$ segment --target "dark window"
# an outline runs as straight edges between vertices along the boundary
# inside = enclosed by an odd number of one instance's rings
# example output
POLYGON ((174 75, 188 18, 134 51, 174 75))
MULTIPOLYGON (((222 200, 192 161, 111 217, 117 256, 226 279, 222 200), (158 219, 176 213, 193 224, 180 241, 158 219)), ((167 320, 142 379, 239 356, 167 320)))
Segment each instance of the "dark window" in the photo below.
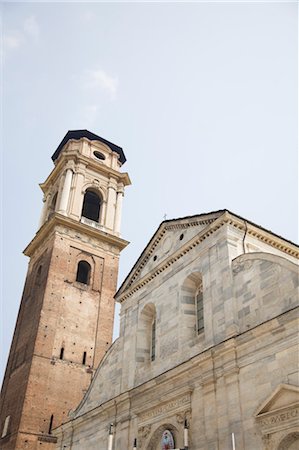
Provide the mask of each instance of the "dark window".
POLYGON ((83 354, 82 364, 85 365, 86 363, 86 350, 83 354))
POLYGON ((63 359, 64 353, 64 348, 62 347, 60 351, 60 359, 63 359))
POLYGON ((85 194, 83 204, 82 212, 82 216, 92 220, 98 222, 99 219, 101 202, 100 198, 95 192, 87 190, 85 194))
POLYGON ((85 261, 80 261, 78 264, 78 266, 76 280, 77 281, 84 284, 89 284, 89 282, 91 267, 89 263, 85 261))
POLYGON ((52 413, 50 420, 48 433, 51 434, 52 433, 53 419, 54 417, 52 413))
POLYGON ((154 319, 153 323, 152 321, 151 338, 151 360, 153 361, 155 360, 156 340, 156 319, 154 319))
POLYGON ((101 160, 105 160, 105 156, 101 153, 97 151, 94 151, 94 155, 97 159, 101 160))
POLYGON ((203 293, 201 288, 200 288, 197 293, 196 296, 196 305, 197 325, 197 331, 198 333, 204 329, 204 320, 203 301, 203 293))

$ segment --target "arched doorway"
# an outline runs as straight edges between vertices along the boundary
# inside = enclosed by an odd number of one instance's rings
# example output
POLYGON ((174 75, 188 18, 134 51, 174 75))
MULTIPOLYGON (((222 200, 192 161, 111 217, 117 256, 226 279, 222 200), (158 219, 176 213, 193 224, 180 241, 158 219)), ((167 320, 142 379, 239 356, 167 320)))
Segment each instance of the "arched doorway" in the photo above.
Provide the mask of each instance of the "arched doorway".
POLYGON ((284 437, 280 443, 277 449, 278 450, 298 450, 299 448, 299 432, 293 432, 284 437))
POLYGON ((177 440, 178 438, 178 431, 175 426, 170 423, 167 423, 160 426, 155 430, 150 439, 146 447, 146 450, 171 450, 177 448, 178 444, 177 440))

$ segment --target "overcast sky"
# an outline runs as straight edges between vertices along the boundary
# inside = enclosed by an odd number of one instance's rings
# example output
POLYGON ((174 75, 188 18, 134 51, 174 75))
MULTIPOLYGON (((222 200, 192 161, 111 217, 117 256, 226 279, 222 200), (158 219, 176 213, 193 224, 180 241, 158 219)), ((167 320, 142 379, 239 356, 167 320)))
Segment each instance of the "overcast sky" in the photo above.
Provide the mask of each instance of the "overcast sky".
POLYGON ((52 169, 51 155, 68 130, 85 128, 123 147, 127 160, 122 170, 129 172, 133 185, 127 188, 123 207, 122 236, 132 242, 121 256, 119 283, 123 280, 165 215, 169 219, 227 208, 293 241, 297 239, 297 2, 149 3, 2 3, 2 155, 3 202, 2 255, 2 372, 5 366, 27 269, 27 258, 21 253, 36 232, 42 204, 42 194, 38 184, 44 180, 52 169))

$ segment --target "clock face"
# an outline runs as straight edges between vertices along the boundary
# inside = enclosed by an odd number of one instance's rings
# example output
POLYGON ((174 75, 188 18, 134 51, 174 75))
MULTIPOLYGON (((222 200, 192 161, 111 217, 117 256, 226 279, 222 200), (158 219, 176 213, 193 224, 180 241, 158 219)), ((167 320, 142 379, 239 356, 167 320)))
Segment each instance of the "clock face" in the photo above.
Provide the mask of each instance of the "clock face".
POLYGON ((161 449, 163 450, 167 450, 174 449, 174 439, 172 434, 169 430, 165 430, 163 433, 161 443, 161 449))

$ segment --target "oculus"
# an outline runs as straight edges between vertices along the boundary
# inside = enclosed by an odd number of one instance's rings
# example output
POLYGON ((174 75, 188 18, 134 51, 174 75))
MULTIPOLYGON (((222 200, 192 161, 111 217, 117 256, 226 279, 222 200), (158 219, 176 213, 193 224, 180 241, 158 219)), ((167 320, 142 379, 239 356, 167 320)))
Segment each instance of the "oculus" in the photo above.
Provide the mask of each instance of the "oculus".
POLYGON ((94 151, 93 153, 96 158, 100 160, 105 160, 105 156, 101 153, 97 151, 94 151))

